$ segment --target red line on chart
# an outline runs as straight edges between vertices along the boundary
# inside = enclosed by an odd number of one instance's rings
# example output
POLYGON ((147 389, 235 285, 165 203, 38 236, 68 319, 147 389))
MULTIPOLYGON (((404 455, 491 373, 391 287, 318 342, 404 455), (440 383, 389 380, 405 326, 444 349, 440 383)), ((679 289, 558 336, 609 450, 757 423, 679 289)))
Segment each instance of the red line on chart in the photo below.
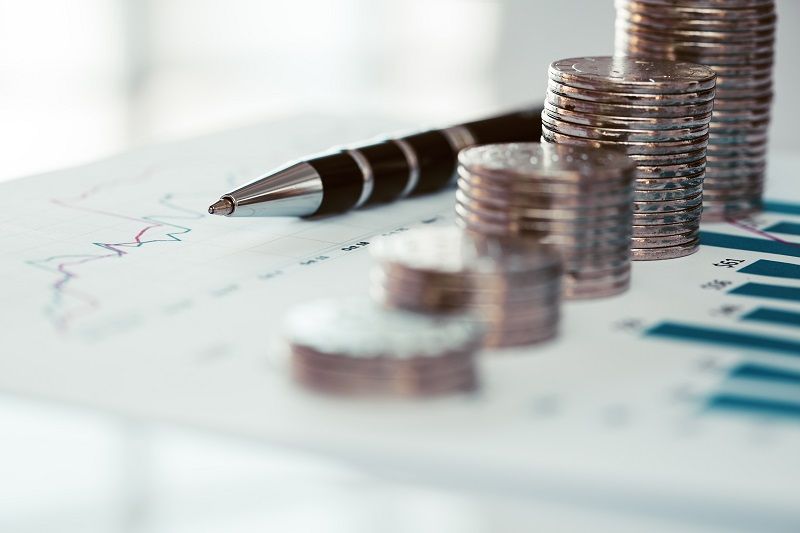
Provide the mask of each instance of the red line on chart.
POLYGON ((792 246, 800 246, 800 243, 788 241, 774 235, 758 228, 741 221, 733 219, 726 219, 726 222, 743 230, 776 242, 792 246))

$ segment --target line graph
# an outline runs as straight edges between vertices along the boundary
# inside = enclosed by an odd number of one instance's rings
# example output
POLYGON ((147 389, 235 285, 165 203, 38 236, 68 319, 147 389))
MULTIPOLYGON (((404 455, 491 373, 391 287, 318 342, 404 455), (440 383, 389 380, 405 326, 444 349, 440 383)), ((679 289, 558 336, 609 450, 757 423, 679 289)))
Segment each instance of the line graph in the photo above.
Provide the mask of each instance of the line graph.
POLYGON ((134 222, 142 224, 131 237, 119 241, 90 243, 99 249, 96 253, 80 254, 61 254, 25 261, 29 265, 56 274, 56 279, 52 282, 50 299, 45 308, 45 314, 59 332, 66 332, 75 320, 97 310, 101 306, 99 297, 77 286, 81 267, 94 262, 121 258, 143 246, 159 243, 180 243, 192 229, 188 222, 203 218, 206 214, 176 204, 174 193, 167 193, 158 199, 159 213, 137 217, 81 205, 83 201, 110 188, 132 183, 149 178, 153 171, 147 171, 132 179, 97 185, 72 198, 66 199, 52 199, 51 203, 67 209, 76 210, 114 219, 134 222), (158 228, 164 230, 159 235, 153 235, 158 228))

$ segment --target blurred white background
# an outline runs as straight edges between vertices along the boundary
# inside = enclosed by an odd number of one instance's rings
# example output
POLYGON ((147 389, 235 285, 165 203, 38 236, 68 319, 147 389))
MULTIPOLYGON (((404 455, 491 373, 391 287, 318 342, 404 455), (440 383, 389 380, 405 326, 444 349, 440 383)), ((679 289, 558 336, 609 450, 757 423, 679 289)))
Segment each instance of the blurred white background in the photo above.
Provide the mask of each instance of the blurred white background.
MULTIPOLYGON (((196 135, 298 113, 371 114, 422 123, 457 120, 543 99, 547 63, 562 56, 611 54, 613 42, 613 0, 137 0, 0 0, 0 180, 76 165, 140 145, 196 135)), ((305 456, 177 429, 153 427, 80 410, 2 397, 0 408, 0 532, 157 532, 370 531, 510 531, 534 523, 543 531, 662 531, 675 526, 580 506, 566 508, 563 502, 503 500, 393 483, 378 483, 365 474, 305 456)), ((800 64, 795 56, 800 48, 800 1, 781 0, 772 145, 780 150, 798 150, 800 64)))
MULTIPOLYGON (((189 0, 0 0, 0 161, 0 180, 86 162, 143 144, 196 135, 300 112, 314 112, 401 117, 410 124, 457 120, 520 104, 539 102, 543 96, 547 63, 562 56, 611 54, 613 46, 613 0, 560 0, 552 2, 523 0, 189 0)), ((800 65, 793 56, 800 47, 800 36, 791 23, 800 19, 800 1, 779 0, 780 20, 776 71, 777 95, 772 144, 775 149, 797 149, 800 139, 792 133, 800 116, 796 87, 800 82, 800 65)))

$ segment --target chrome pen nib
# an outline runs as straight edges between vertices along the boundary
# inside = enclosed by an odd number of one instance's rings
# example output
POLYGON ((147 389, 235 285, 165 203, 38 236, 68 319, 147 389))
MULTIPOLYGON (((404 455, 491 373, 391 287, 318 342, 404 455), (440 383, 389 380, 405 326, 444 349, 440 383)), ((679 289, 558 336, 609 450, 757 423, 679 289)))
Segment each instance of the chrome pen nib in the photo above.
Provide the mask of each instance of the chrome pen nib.
POLYGON ((222 198, 213 204, 208 208, 208 213, 214 215, 230 215, 234 210, 234 205, 231 200, 226 198, 222 198))

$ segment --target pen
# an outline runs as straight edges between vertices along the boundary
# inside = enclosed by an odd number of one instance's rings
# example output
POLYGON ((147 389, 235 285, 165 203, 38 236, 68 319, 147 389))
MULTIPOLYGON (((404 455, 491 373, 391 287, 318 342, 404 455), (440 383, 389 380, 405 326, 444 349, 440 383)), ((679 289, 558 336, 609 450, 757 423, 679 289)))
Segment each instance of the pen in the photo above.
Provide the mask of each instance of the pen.
POLYGON ((432 192, 441 189, 454 181, 457 154, 462 149, 470 145, 520 141, 539 141, 541 134, 541 108, 531 108, 445 128, 421 132, 368 145, 349 148, 289 165, 275 172, 264 175, 224 195, 207 209, 210 214, 247 217, 266 216, 308 216, 337 214, 366 205, 390 202, 404 197, 432 192))

